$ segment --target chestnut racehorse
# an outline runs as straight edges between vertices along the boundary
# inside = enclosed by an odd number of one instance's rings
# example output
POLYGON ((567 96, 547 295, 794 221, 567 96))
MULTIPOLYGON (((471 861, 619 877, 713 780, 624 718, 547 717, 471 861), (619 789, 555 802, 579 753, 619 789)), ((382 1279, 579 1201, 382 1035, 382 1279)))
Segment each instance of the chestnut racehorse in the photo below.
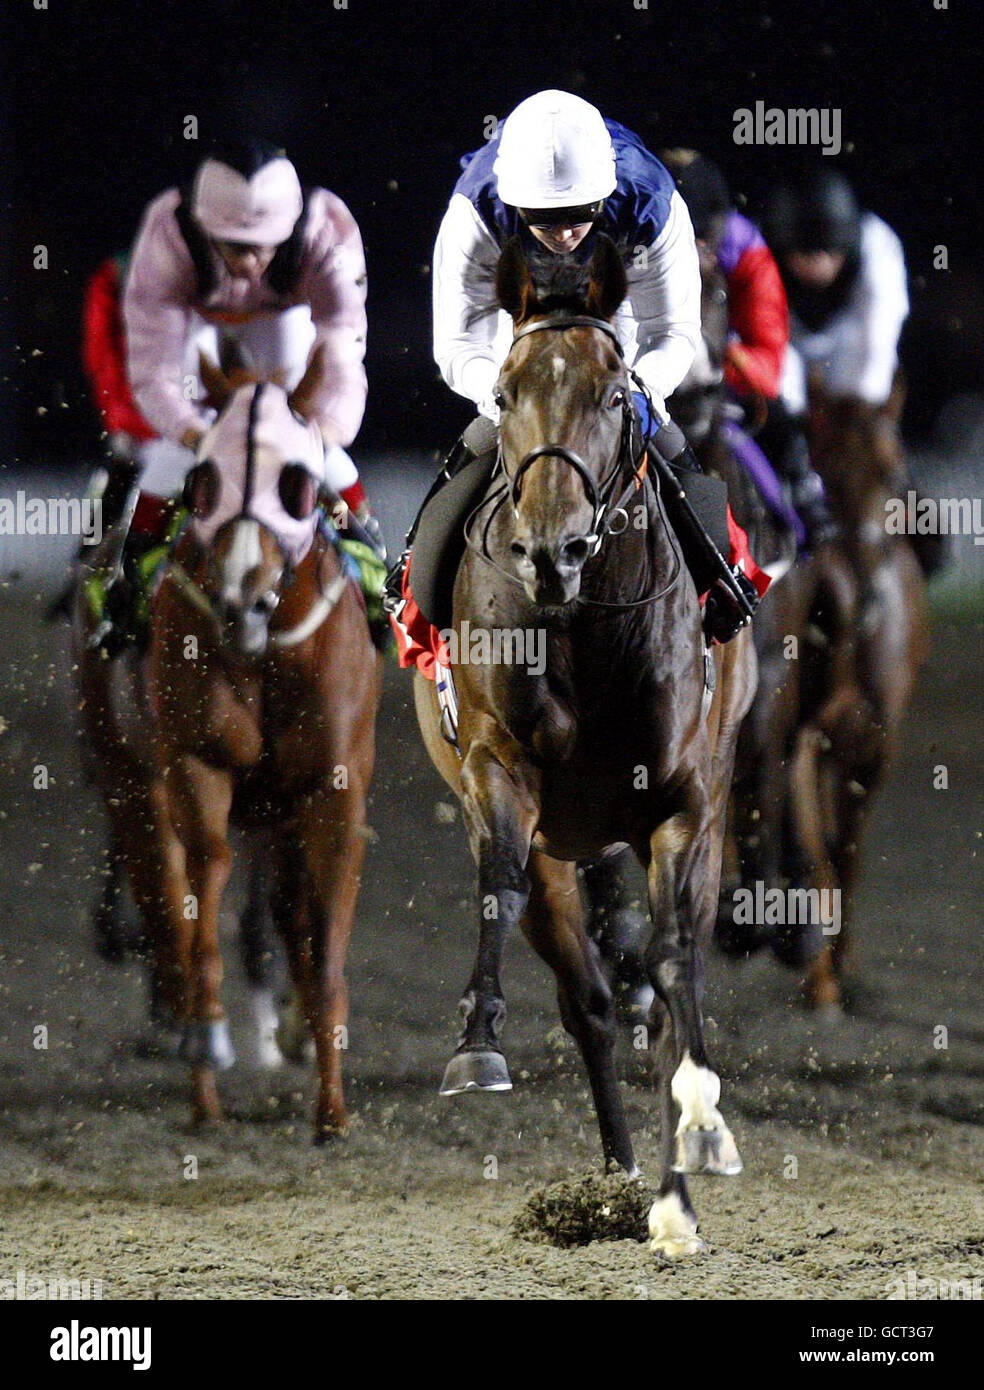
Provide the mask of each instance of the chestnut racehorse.
POLYGON ((615 1070, 613 1001, 597 951, 585 933, 575 862, 627 843, 647 871, 653 933, 644 959, 656 997, 652 1015, 662 1109, 661 1179, 649 1220, 654 1248, 675 1257, 701 1248, 684 1174, 696 1172, 735 1174, 742 1167, 734 1140, 717 1107, 721 1085, 707 1058, 703 1036, 701 955, 716 914, 724 815, 738 727, 754 689, 754 652, 747 631, 706 661, 698 597, 652 481, 634 447, 630 380, 611 321, 626 292, 625 269, 613 243, 601 237, 587 271, 562 265, 538 284, 516 238, 506 245, 498 267, 498 300, 514 319, 515 338, 496 385, 502 425, 499 466, 473 524, 454 590, 454 630, 496 632, 544 634, 545 665, 452 663, 458 691, 461 760, 442 738, 435 686, 418 675, 414 692, 423 739, 438 770, 460 798, 479 877, 479 954, 462 1002, 464 1033, 443 1077, 442 1094, 511 1088, 501 1042, 505 1003, 498 970, 508 929, 518 925, 556 974, 561 1020, 580 1047, 592 1088, 606 1161, 637 1172, 615 1070), (643 503, 642 526, 621 526, 628 500, 643 503))
POLYGON ((814 650, 802 683, 807 702, 797 738, 792 774, 796 845, 809 887, 840 892, 839 928, 809 968, 806 992, 811 1003, 826 1010, 839 1008, 863 835, 874 798, 895 756, 901 723, 928 646, 926 583, 908 538, 887 533, 886 501, 905 493, 906 484, 897 426, 902 390, 898 384, 888 404, 879 408, 853 398, 830 400, 813 390, 811 412, 811 450, 841 531, 840 540, 821 558, 818 620, 825 643, 814 650))
POLYGON ((340 1059, 347 1042, 347 993, 344 966, 363 860, 365 799, 372 771, 381 661, 371 643, 360 595, 318 523, 318 484, 323 446, 316 425, 307 421, 324 372, 320 352, 290 395, 274 382, 232 383, 219 368, 203 362, 203 377, 220 415, 207 435, 185 488, 192 519, 178 541, 152 606, 150 647, 140 671, 148 702, 133 715, 152 747, 151 773, 139 787, 147 807, 139 822, 116 825, 126 866, 142 908, 150 907, 150 929, 168 1000, 183 1026, 182 1055, 192 1066, 194 1117, 205 1122, 222 1117, 214 1073, 234 1060, 220 995, 219 909, 233 859, 227 838, 230 820, 266 831, 271 846, 272 912, 285 944, 292 981, 315 1041, 319 1082, 314 1135, 318 1140, 346 1126, 340 1059))

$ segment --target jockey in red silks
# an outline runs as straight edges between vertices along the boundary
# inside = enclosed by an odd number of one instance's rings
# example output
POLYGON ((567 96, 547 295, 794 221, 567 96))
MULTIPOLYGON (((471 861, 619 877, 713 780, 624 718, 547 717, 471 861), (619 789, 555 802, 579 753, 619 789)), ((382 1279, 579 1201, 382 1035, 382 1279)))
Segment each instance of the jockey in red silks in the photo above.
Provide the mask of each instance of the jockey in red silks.
MULTIPOLYGON (((810 550, 832 538, 836 531, 826 500, 822 481, 813 469, 804 430, 785 410, 779 393, 790 340, 790 317, 785 288, 776 260, 757 226, 734 207, 724 175, 710 159, 692 150, 676 149, 661 153, 688 206, 698 241, 712 251, 727 284, 731 334, 724 363, 725 381, 740 401, 756 398, 766 406, 767 414, 756 440, 782 481, 788 486, 798 536, 810 550)), ((756 448, 745 436, 737 441, 740 458, 746 441, 750 452, 756 448)))
POLYGON ((168 189, 148 205, 130 258, 123 295, 127 374, 138 410, 161 439, 145 461, 138 500, 124 554, 124 570, 161 539, 185 475, 213 418, 199 374, 199 352, 218 362, 223 343, 232 339, 246 367, 264 375, 276 373, 288 390, 298 383, 315 348, 323 351, 324 375, 314 414, 325 446, 321 481, 341 497, 378 549, 360 556, 366 590, 381 586, 385 555, 354 464, 345 448, 358 432, 365 406, 366 270, 360 231, 344 202, 323 187, 302 188, 296 170, 282 150, 255 138, 225 146, 202 161, 188 189, 168 189))
MULTIPOLYGON (((434 355, 447 385, 473 402, 489 428, 479 430, 474 421, 444 463, 445 479, 476 457, 494 451, 498 413, 494 388, 514 330, 496 302, 495 267, 507 239, 517 235, 528 251, 562 256, 586 263, 601 232, 612 239, 624 259, 629 289, 613 321, 625 358, 646 390, 632 396, 643 431, 664 460, 699 473, 699 464, 666 413, 664 401, 686 375, 700 341, 700 277, 691 219, 668 171, 635 134, 572 93, 550 90, 526 98, 482 148, 462 160, 462 170, 441 225, 433 257, 434 355)), ((739 565, 722 559, 705 611, 705 631, 712 640, 727 641, 746 623, 761 593, 742 554, 739 565)), ((685 560, 693 572, 714 545, 705 532, 689 535, 682 522, 677 528, 685 560)), ((395 606, 406 590, 395 570, 386 586, 395 606)))

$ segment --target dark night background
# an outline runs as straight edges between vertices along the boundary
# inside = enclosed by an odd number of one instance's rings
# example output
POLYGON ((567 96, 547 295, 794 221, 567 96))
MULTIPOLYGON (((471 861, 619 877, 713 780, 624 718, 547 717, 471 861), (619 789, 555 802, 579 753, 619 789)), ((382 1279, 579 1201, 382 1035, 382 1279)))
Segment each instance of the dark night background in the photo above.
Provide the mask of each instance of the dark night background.
POLYGON ((978 227, 980 58, 971 4, 958 0, 941 12, 928 0, 818 5, 739 0, 729 4, 652 0, 644 11, 625 0, 589 4, 560 0, 349 0, 345 10, 326 0, 283 0, 276 4, 132 0, 48 0, 48 10, 35 11, 34 0, 4 0, 2 19, 2 139, 3 411, 8 458, 92 456, 98 437, 78 361, 79 311, 84 280, 105 254, 130 242, 144 204, 164 187, 187 177, 211 138, 227 129, 252 129, 284 142, 306 182, 323 182, 346 200, 363 228, 370 275, 369 404, 359 448, 438 447, 469 417, 469 407, 441 385, 430 357, 428 270, 434 235, 455 180, 458 155, 480 144, 487 115, 504 116, 524 96, 549 85, 575 90, 639 132, 652 145, 692 143, 720 160, 749 205, 797 151, 735 147, 731 138, 735 108, 755 105, 841 107, 844 150, 834 162, 852 178, 864 203, 894 225, 906 245, 913 310, 903 343, 911 390, 906 423, 911 438, 926 435, 948 395, 978 389, 984 313, 978 227), (948 246, 950 271, 932 269, 933 246, 948 246), (32 269, 32 247, 49 246, 49 270, 32 269), (199 118, 198 144, 181 138, 186 115, 199 118))

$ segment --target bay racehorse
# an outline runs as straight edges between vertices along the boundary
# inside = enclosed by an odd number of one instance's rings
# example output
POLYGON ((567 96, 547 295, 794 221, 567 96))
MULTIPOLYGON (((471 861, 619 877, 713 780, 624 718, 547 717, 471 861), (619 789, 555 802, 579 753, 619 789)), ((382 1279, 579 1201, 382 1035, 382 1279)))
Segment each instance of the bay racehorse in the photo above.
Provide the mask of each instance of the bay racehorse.
POLYGON ((826 399, 818 389, 812 390, 810 439, 814 464, 823 479, 841 536, 821 559, 817 619, 824 641, 813 651, 803 684, 805 699, 792 766, 794 829, 804 882, 823 893, 839 894, 838 932, 833 933, 809 968, 806 987, 811 1004, 833 1011, 840 1006, 863 836, 874 799, 897 751, 900 727, 929 644, 925 580, 909 538, 887 532, 886 501, 904 493, 906 484, 897 424, 902 401, 899 383, 885 407, 875 407, 855 398, 826 399))
POLYGON ((653 931, 644 959, 656 997, 652 1019, 662 1110, 661 1178, 649 1219, 654 1248, 673 1257, 701 1248, 684 1174, 698 1172, 733 1174, 741 1169, 737 1147, 718 1109, 720 1083, 706 1055, 701 1008, 703 951, 716 914, 724 816, 737 731, 754 689, 754 652, 747 632, 706 660, 698 598, 634 434, 630 379, 611 321, 627 290, 624 266, 613 244, 601 236, 588 269, 561 265, 536 282, 517 239, 505 246, 497 271, 499 301, 514 319, 515 337, 495 388, 501 416, 499 465, 473 523, 453 594, 454 627, 496 633, 544 634, 545 666, 451 661, 458 688, 460 760, 440 734, 440 711, 433 683, 416 676, 415 699, 424 741, 440 773, 461 799, 479 884, 478 956, 462 1001, 463 1033, 443 1079, 442 1094, 511 1088, 501 1040, 505 1008, 499 965, 507 932, 518 925, 555 974, 562 1023, 579 1045, 592 1087, 606 1162, 637 1172, 615 1071, 613 999, 596 949, 585 933, 575 862, 627 844, 646 870, 653 931), (630 499, 644 524, 624 524, 630 499))

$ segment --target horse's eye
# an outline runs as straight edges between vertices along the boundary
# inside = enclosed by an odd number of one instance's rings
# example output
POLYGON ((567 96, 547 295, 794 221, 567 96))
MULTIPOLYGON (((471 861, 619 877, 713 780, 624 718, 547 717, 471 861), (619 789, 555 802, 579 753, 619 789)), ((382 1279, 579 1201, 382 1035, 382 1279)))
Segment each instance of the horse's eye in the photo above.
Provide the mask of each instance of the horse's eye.
POLYGON ((626 393, 624 388, 620 387, 615 389, 609 401, 609 408, 616 408, 621 406, 625 403, 626 397, 626 393))
POLYGON ((500 410, 507 408, 507 401, 504 393, 500 387, 496 386, 493 391, 492 398, 493 404, 500 410))
POLYGON ((318 481, 303 463, 293 462, 285 465, 281 471, 278 486, 280 500, 285 510, 294 520, 301 521, 310 517, 314 511, 318 497, 318 481))
POLYGON ((220 488, 219 474, 216 464, 210 458, 195 465, 187 475, 183 490, 183 502, 188 511, 199 520, 204 520, 213 512, 217 504, 220 488))

